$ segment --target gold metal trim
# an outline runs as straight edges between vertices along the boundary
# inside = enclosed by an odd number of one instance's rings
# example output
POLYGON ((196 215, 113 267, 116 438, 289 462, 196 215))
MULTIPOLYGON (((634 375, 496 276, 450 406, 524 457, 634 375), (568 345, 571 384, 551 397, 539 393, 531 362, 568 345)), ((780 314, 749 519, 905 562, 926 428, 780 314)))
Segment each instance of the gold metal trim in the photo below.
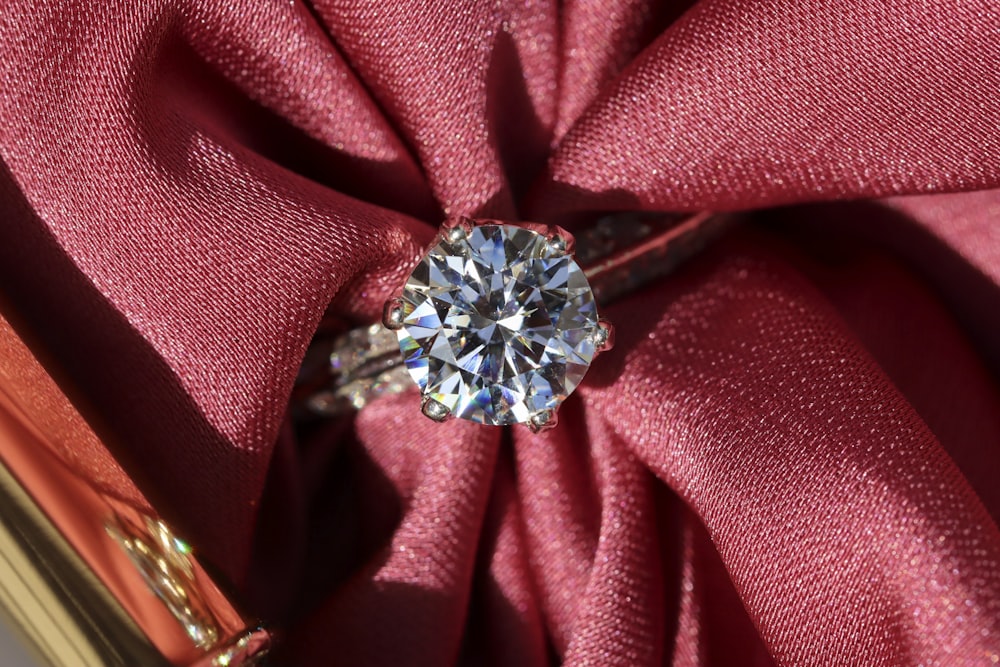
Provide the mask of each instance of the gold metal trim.
POLYGON ((270 649, 271 635, 257 623, 242 616, 195 558, 191 548, 166 525, 118 465, 111 450, 93 432, 6 319, 0 313, 0 621, 6 620, 24 639, 39 663, 56 667, 242 667, 258 664, 270 649), (99 479, 88 479, 87 466, 69 459, 78 452, 100 459, 99 479), (108 480, 115 480, 116 494, 107 493, 108 480))

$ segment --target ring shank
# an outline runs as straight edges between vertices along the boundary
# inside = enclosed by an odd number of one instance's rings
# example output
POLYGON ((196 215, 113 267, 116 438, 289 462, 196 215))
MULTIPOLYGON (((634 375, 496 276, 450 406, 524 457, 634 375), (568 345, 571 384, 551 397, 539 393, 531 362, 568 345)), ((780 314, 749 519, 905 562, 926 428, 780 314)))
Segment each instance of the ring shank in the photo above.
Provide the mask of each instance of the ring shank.
MULTIPOLYGON (((734 222, 734 215, 706 213, 689 215, 629 213, 605 216, 575 234, 575 258, 587 277, 598 304, 605 305, 672 271, 723 233, 734 222)), ((317 355, 329 351, 328 377, 319 379, 300 374, 300 384, 320 384, 322 388, 309 394, 304 403, 304 414, 322 417, 336 417, 360 409, 379 396, 401 393, 412 385, 399 353, 397 335, 379 322, 346 332, 317 350, 317 355)), ((323 345, 325 341, 315 341, 314 346, 323 345)))

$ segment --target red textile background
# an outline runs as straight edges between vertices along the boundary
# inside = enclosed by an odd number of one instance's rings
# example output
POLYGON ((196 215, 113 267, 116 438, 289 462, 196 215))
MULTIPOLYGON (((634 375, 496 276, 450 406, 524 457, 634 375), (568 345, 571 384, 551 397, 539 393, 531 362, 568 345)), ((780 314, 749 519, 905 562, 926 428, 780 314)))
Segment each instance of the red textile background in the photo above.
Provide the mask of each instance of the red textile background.
POLYGON ((663 5, 637 0, 362 2, 355 0, 119 0, 52 3, 12 0, 0 14, 0 290, 82 394, 147 491, 261 614, 287 629, 279 665, 993 665, 1000 659, 1000 229, 1000 35, 1000 11, 988 0, 889 3, 878 0, 711 0, 663 5), (619 341, 564 407, 558 428, 544 436, 415 418, 416 395, 383 400, 351 420, 296 428, 284 419, 296 370, 324 312, 346 322, 370 322, 446 213, 566 223, 602 210, 754 210, 753 221, 674 276, 610 308, 619 341))

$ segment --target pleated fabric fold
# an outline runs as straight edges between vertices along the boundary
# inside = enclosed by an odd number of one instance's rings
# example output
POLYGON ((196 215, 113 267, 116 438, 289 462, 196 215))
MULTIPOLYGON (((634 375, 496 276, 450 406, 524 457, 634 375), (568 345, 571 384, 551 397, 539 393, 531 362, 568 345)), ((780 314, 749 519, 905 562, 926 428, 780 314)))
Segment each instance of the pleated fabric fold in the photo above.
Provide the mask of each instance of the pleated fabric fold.
POLYGON ((1000 236, 998 10, 986 2, 795 1, 772 6, 743 0, 406 3, 173 0, 37 3, 13 1, 0 16, 0 294, 45 355, 60 367, 99 430, 115 442, 140 487, 261 614, 286 628, 278 665, 988 665, 1000 660, 1000 389, 1000 236), (747 223, 684 269, 609 308, 618 336, 546 435, 423 420, 415 392, 379 401, 355 416, 327 424, 293 424, 288 407, 298 368, 317 329, 373 322, 446 214, 574 224, 607 211, 746 211, 747 223))

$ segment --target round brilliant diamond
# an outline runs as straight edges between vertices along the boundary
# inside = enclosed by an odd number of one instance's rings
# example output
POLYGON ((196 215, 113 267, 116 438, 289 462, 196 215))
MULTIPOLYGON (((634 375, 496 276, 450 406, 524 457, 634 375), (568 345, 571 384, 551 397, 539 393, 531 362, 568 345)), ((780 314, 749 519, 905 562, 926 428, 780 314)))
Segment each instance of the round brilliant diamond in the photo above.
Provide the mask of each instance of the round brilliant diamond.
POLYGON ((415 268, 402 293, 402 326, 396 331, 406 367, 426 398, 435 401, 454 416, 489 425, 502 425, 543 420, 577 387, 590 365, 602 336, 594 297, 583 271, 561 247, 536 231, 514 225, 484 224, 439 240, 415 268))

